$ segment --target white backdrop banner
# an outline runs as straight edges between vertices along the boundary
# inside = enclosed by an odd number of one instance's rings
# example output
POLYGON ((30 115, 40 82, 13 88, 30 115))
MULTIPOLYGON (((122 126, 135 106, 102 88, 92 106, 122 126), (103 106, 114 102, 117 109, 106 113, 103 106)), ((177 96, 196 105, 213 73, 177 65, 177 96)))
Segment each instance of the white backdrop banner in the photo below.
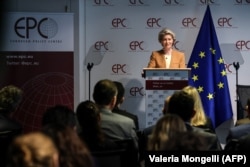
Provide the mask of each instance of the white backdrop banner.
MULTIPOLYGON (((152 51, 162 49, 158 41, 158 33, 162 28, 167 27, 175 32, 177 40, 174 45, 175 48, 184 52, 186 56, 186 63, 188 63, 206 8, 207 3, 209 3, 216 31, 227 70, 231 99, 234 111, 234 118, 236 111, 236 86, 236 72, 232 62, 239 62, 241 66, 239 70, 239 84, 243 84, 250 85, 250 79, 247 73, 250 62, 250 37, 249 33, 250 25, 249 16, 250 6, 250 2, 246 0, 149 0, 86 0, 85 7, 85 19, 86 24, 85 33, 85 39, 86 57, 84 58, 85 64, 90 63, 95 63, 91 73, 91 83, 95 84, 98 80, 106 78, 122 82, 126 88, 125 101, 122 106, 127 111, 138 115, 140 123, 140 128, 146 127, 145 108, 145 79, 141 77, 142 69, 146 67, 152 51)), ((85 81, 86 85, 89 82, 85 81)))

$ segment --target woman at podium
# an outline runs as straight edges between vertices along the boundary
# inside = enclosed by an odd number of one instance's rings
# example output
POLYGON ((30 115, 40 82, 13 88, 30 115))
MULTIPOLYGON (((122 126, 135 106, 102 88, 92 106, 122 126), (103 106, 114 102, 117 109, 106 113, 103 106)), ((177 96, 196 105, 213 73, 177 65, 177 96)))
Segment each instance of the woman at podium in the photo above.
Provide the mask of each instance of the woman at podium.
POLYGON ((147 68, 186 68, 185 61, 185 54, 173 48, 174 43, 176 39, 175 36, 175 34, 169 29, 165 28, 161 30, 158 35, 158 40, 162 46, 162 48, 161 50, 153 51, 150 57, 150 59, 147 68))

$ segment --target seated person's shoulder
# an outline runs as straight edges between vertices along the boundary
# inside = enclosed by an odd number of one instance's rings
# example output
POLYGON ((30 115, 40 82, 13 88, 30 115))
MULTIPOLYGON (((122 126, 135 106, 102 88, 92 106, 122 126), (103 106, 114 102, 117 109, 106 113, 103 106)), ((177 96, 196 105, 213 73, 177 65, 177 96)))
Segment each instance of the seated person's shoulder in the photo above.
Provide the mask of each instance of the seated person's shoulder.
POLYGON ((124 123, 129 123, 133 124, 134 123, 132 119, 123 115, 115 113, 113 113, 114 121, 124 123))

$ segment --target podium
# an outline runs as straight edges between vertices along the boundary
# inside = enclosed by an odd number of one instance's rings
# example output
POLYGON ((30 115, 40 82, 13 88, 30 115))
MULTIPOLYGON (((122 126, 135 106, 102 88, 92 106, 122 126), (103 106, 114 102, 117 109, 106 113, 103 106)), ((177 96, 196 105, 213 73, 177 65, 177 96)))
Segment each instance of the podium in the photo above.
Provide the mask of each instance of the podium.
POLYGON ((167 68, 143 68, 144 75, 145 81, 145 95, 146 93, 145 103, 146 123, 146 127, 148 127, 155 124, 159 119, 163 115, 162 110, 164 106, 164 102, 166 97, 170 96, 177 90, 179 90, 183 88, 188 85, 188 80, 190 75, 191 69, 192 68, 165 69, 167 68))

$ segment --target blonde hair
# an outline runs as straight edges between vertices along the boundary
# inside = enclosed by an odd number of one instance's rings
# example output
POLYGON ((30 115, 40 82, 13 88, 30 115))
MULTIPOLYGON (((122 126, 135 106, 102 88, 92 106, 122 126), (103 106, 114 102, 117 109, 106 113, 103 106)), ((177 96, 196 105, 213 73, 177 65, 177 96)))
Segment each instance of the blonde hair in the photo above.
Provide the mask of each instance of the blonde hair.
POLYGON ((171 35, 174 41, 176 40, 175 35, 175 33, 169 29, 168 28, 164 28, 159 32, 158 37, 158 42, 159 40, 160 44, 163 39, 165 35, 171 35))
POLYGON ((158 120, 154 128, 152 133, 149 137, 148 146, 148 150, 155 151, 160 150, 165 142, 173 138, 178 132, 182 132, 186 131, 186 127, 184 122, 178 115, 172 114, 165 114, 163 117, 158 120))
POLYGON ((191 125, 196 126, 205 125, 207 122, 206 116, 204 110, 201 99, 199 93, 195 87, 189 86, 187 86, 183 88, 183 92, 184 91, 193 97, 194 101, 194 108, 196 112, 194 116, 195 117, 192 117, 191 121, 191 125))
POLYGON ((44 167, 57 167, 58 163, 58 151, 51 138, 40 132, 30 132, 32 133, 22 135, 17 137, 13 142, 9 150, 9 157, 8 162, 9 162, 8 166, 21 167, 35 166, 44 167))

